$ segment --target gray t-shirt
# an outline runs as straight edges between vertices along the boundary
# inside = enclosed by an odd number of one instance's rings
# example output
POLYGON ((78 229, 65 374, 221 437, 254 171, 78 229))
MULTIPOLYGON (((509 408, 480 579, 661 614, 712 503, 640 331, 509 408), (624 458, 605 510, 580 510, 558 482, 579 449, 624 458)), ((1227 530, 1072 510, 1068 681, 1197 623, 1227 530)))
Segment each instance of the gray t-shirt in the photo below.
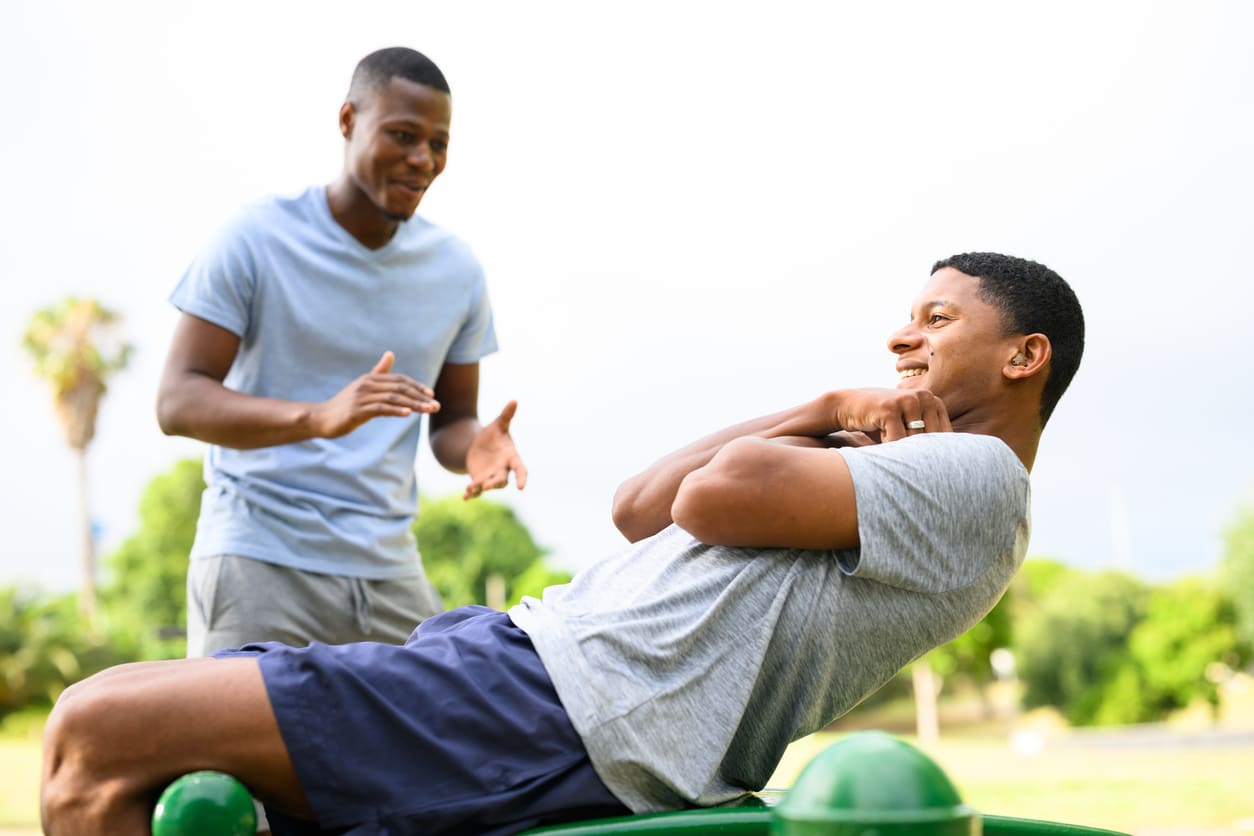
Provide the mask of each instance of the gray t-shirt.
POLYGON ((546 590, 542 601, 527 597, 509 615, 530 636, 600 777, 617 797, 637 813, 719 803, 764 786, 790 741, 821 729, 869 695, 915 658, 969 629, 996 604, 1024 557, 1029 533, 1029 475, 1012 451, 996 437, 954 433, 921 435, 893 443, 835 451, 847 461, 855 486, 861 547, 852 550, 750 549, 704 545, 675 525, 580 573, 571 583, 546 590))

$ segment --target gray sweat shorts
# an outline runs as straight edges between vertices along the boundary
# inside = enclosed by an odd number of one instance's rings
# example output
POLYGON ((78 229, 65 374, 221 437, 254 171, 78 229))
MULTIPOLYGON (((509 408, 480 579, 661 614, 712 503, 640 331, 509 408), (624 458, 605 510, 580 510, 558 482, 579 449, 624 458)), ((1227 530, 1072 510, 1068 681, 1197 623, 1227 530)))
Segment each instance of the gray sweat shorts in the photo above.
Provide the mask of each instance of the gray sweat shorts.
POLYGON ((370 640, 401 645, 421 621, 444 610, 443 603, 425 575, 386 580, 374 580, 309 572, 240 556, 226 555, 191 560, 187 581, 188 629, 188 657, 197 657, 259 641, 274 641, 301 648, 315 641, 331 645, 370 640))

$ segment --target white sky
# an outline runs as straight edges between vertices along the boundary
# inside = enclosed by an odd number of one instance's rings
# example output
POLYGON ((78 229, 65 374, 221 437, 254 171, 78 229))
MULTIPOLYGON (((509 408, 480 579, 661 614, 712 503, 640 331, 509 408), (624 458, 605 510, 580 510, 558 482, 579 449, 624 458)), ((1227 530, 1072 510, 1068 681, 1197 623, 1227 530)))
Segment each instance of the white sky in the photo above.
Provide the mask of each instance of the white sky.
MULTIPOLYGON (((106 552, 135 529, 137 501, 147 481, 201 445, 160 435, 153 416, 154 389, 176 314, 164 300, 194 251, 245 201, 334 179, 341 161, 335 117, 355 61, 375 48, 403 43, 428 53, 448 75, 455 103, 450 164, 420 210, 469 241, 487 267, 503 352, 484 361, 481 412, 488 418, 511 396, 521 401, 514 431, 533 478, 525 493, 503 493, 561 565, 576 568, 622 545, 607 518, 611 493, 621 479, 698 434, 844 386, 895 384, 886 341, 937 258, 968 250, 997 250, 1041 260, 1071 280, 1086 308, 1090 342, 1082 369, 1047 430, 1034 474, 1034 553, 1088 567, 1123 566, 1156 580, 1214 568, 1224 527, 1254 487, 1254 398, 1247 380, 1252 299, 1248 244, 1254 225, 1254 4, 1235 2, 571 3, 68 2, 21 0, 0 5, 0 74, 6 195, 0 206, 5 304, 0 311, 0 373, 8 384, 0 422, 0 583, 21 579, 63 589, 76 583, 75 470, 47 396, 17 345, 30 313, 69 294, 94 295, 124 315, 135 358, 107 395, 90 457, 92 501, 106 552)), ((418 463, 424 493, 460 490, 425 451, 418 463)))

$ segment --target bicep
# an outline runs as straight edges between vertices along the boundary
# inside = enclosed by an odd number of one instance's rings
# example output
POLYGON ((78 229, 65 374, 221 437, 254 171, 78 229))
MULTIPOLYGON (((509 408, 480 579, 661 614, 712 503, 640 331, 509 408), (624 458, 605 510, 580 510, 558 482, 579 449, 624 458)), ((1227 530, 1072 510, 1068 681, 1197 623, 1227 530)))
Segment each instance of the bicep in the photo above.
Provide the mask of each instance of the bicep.
POLYGON ((671 513, 676 523, 704 542, 731 546, 821 549, 852 548, 859 545, 856 501, 852 476, 842 456, 834 450, 774 443, 756 438, 742 438, 728 444, 705 466, 688 475, 680 487, 671 513))
POLYGON ((184 312, 177 323, 167 356, 163 377, 163 387, 173 382, 174 378, 187 374, 198 374, 220 382, 224 379, 236 357, 241 339, 229 330, 184 312))

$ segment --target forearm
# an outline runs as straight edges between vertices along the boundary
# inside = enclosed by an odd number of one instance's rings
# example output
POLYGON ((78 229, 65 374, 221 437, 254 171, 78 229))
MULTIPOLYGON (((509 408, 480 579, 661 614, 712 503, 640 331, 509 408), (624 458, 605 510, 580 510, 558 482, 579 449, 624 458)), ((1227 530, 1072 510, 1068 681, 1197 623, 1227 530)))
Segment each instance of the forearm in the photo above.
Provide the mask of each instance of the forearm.
POLYGON ((441 466, 453 473, 462 474, 467 473, 467 454, 474 439, 483 428, 476 417, 464 417, 442 424, 433 419, 430 431, 430 445, 434 456, 441 466))
POLYGON ((708 544, 750 547, 780 547, 814 549, 846 548, 858 545, 857 517, 852 478, 843 457, 812 448, 829 446, 808 438, 787 437, 770 441, 751 436, 730 441, 704 466, 684 477, 672 507, 673 520, 694 537, 708 544))
POLYGON ((157 407, 158 424, 165 434, 189 437, 224 447, 246 449, 274 446, 306 440, 317 435, 313 419, 313 404, 252 396, 234 391, 208 376, 188 372, 172 384, 164 384, 159 392, 157 407))
POLYGON ((681 483, 688 474, 706 465, 728 443, 742 437, 751 436, 767 439, 791 436, 821 438, 840 428, 832 426, 829 393, 800 406, 738 424, 707 436, 664 457, 644 471, 624 482, 616 492, 613 504, 613 517, 615 524, 628 540, 634 542, 657 533, 672 522, 672 506, 681 483))

